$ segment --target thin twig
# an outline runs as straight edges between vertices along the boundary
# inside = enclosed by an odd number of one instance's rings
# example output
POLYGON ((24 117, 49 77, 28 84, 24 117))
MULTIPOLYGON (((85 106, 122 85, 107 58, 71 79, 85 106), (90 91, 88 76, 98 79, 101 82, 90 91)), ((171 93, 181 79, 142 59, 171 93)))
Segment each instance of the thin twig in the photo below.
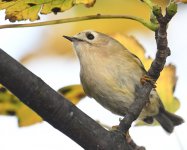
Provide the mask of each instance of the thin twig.
POLYGON ((15 28, 32 27, 42 26, 53 25, 67 23, 74 22, 90 20, 101 19, 128 19, 136 21, 142 24, 146 27, 153 31, 157 30, 158 26, 157 24, 154 24, 148 21, 146 21, 143 19, 138 17, 127 15, 106 15, 96 14, 98 15, 93 15, 78 17, 69 18, 56 20, 41 22, 36 23, 22 24, 14 24, 0 25, 0 29, 7 28, 15 28))

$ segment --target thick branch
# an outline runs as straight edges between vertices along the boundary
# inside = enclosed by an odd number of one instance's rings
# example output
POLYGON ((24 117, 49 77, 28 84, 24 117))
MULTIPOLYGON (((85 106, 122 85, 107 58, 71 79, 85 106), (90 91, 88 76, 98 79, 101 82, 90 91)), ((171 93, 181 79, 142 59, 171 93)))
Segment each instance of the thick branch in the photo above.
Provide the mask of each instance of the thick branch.
POLYGON ((27 105, 40 115, 43 119, 49 123, 54 127, 65 134, 76 142, 81 146, 86 149, 92 150, 114 150, 112 149, 121 150, 132 150, 128 145, 125 140, 123 135, 119 132, 110 132, 106 130, 84 113, 75 106, 47 85, 42 80, 32 73, 3 51, 0 48, 0 82, 20 99, 27 105))
MULTIPOLYGON (((150 69, 148 70, 147 75, 155 81, 159 78, 160 74, 160 73, 163 69, 166 61, 166 58, 170 55, 170 51, 168 46, 167 35, 167 31, 166 33, 167 27, 167 26, 169 22, 175 14, 176 12, 176 5, 175 3, 171 3, 168 7, 166 11, 166 16, 165 14, 164 18, 161 12, 161 8, 157 6, 153 7, 153 12, 156 17, 159 24, 159 28, 158 29, 155 33, 155 37, 157 44, 157 51, 156 56, 154 60, 151 65, 150 69)), ((126 132, 130 127, 133 121, 137 119, 139 115, 146 103, 149 99, 149 95, 153 87, 153 85, 151 83, 147 82, 146 84, 137 86, 136 89, 136 95, 134 103, 133 103, 129 109, 129 111, 121 122, 119 126, 121 131, 126 132)))
POLYGON ((156 24, 154 24, 150 22, 148 22, 141 18, 133 16, 125 15, 104 15, 98 14, 96 15, 85 16, 79 17, 69 18, 57 20, 48 21, 35 23, 23 24, 14 24, 0 25, 0 29, 7 28, 16 28, 31 27, 42 26, 51 25, 67 23, 74 22, 90 20, 101 19, 128 19, 136 21, 142 24, 151 30, 154 31, 158 28, 158 25, 156 24))

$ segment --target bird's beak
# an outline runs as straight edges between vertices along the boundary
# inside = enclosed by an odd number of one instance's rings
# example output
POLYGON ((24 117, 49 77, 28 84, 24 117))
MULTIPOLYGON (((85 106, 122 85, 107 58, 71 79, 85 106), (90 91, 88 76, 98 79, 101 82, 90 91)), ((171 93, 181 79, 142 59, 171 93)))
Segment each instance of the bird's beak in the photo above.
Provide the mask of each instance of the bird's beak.
POLYGON ((63 35, 65 36, 62 36, 72 42, 77 41, 83 41, 83 40, 75 37, 71 37, 63 35))

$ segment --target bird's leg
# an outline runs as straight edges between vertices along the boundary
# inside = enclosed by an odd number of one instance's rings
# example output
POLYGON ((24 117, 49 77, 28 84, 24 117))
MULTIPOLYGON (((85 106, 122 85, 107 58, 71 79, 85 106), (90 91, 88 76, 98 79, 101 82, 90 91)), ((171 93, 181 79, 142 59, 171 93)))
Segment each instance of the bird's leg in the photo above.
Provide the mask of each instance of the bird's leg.
MULTIPOLYGON (((113 127, 112 125, 111 131, 113 131, 118 130, 119 132, 119 125, 114 125, 113 127)), ((121 122, 122 118, 119 118, 119 122, 121 122)))
POLYGON ((114 125, 116 126, 112 126, 111 131, 119 130, 119 125, 114 125))
POLYGON ((151 103, 150 100, 150 99, 146 102, 145 107, 148 108, 149 107, 151 103))
POLYGON ((145 75, 141 77, 140 81, 142 85, 143 85, 147 82, 151 83, 153 86, 153 88, 156 88, 155 82, 154 79, 153 79, 147 75, 145 75))

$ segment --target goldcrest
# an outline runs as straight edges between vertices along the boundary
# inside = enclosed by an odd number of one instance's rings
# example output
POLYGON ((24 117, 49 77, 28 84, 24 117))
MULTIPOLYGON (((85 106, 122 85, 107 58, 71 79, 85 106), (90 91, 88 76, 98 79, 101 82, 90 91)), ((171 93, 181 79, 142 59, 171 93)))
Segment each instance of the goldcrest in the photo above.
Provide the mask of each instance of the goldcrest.
MULTIPOLYGON (((118 115, 123 116, 127 113, 129 108, 135 99, 135 87, 140 84, 140 78, 146 75, 146 71, 142 63, 138 57, 133 54, 126 48, 116 40, 109 36, 102 33, 96 32, 91 30, 87 30, 79 33, 73 37, 63 36, 67 39, 71 41, 78 57, 80 62, 80 77, 83 88, 85 92, 89 97, 93 98, 105 108, 118 115)), ((183 119, 180 117, 167 111, 164 107, 158 94, 156 90, 152 88, 149 98, 149 102, 143 109, 138 118, 145 122, 151 124, 155 118, 166 131, 170 133, 173 131, 174 127, 182 123, 183 123, 183 119)))

